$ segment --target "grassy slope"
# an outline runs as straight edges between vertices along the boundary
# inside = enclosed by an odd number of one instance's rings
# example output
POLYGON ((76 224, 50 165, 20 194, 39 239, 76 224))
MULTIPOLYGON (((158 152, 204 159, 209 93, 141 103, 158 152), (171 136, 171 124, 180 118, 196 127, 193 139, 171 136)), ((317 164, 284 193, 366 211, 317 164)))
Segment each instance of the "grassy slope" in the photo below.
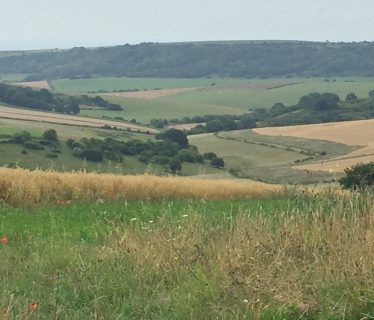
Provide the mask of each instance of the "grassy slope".
POLYGON ((307 319, 311 320, 334 319, 358 319, 374 316, 373 268, 374 254, 371 244, 373 220, 368 212, 374 208, 371 196, 343 198, 327 197, 310 198, 285 196, 278 199, 221 201, 171 201, 149 202, 80 203, 67 206, 23 210, 0 206, 0 234, 9 236, 9 244, 0 246, 0 318, 5 319, 158 319, 307 319), (27 306, 33 303, 38 305, 33 312, 27 306))
POLYGON ((122 98, 111 98, 112 102, 120 103, 127 109, 122 113, 92 110, 84 110, 82 114, 100 117, 105 114, 109 116, 122 116, 126 119, 134 118, 142 122, 147 122, 151 119, 163 117, 170 119, 203 114, 241 114, 251 108, 258 107, 270 108, 275 102, 282 102, 287 105, 295 104, 301 96, 312 92, 333 92, 339 94, 342 100, 349 92, 354 92, 360 97, 367 97, 368 92, 374 88, 373 78, 337 78, 335 82, 326 82, 322 79, 240 79, 156 79, 102 78, 100 79, 76 80, 58 80, 53 82, 56 91, 71 92, 84 92, 88 90, 98 90, 102 88, 109 90, 118 89, 145 88, 149 89, 158 88, 192 87, 202 85, 202 89, 172 96, 149 100, 122 98), (297 82, 301 83, 268 90, 263 87, 297 82), (217 83, 215 87, 210 86, 212 82, 217 83))
MULTIPOLYGON (((156 174, 166 174, 163 167, 155 164, 147 165, 137 160, 137 157, 128 156, 124 158, 124 162, 118 165, 109 161, 105 161, 100 164, 89 162, 85 162, 80 159, 73 156, 70 149, 65 145, 65 141, 70 138, 77 139, 94 137, 103 139, 109 137, 123 141, 134 139, 145 141, 155 138, 149 135, 122 131, 117 131, 74 126, 51 124, 38 122, 7 119, 0 119, 0 134, 12 135, 26 129, 34 137, 40 137, 45 130, 52 128, 56 130, 61 142, 61 152, 56 159, 52 159, 46 158, 46 154, 50 152, 49 148, 42 150, 29 150, 24 148, 20 145, 12 144, 0 144, 0 165, 7 165, 11 163, 16 163, 19 167, 33 169, 37 168, 46 169, 52 169, 61 171, 82 170, 101 172, 111 172, 123 174, 138 174, 146 172, 150 172, 156 174), (27 150, 28 154, 22 154, 22 150, 27 150)), ((195 164, 183 163, 181 175, 190 175, 211 174, 220 172, 220 170, 212 168, 207 164, 195 164)))

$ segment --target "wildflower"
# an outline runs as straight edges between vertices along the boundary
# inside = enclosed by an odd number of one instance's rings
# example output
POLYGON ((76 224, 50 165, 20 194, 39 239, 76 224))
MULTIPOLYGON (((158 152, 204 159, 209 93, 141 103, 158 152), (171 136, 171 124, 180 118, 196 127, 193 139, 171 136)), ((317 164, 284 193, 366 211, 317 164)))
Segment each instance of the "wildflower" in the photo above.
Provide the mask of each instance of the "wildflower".
POLYGON ((137 220, 137 218, 132 218, 133 219, 129 220, 133 222, 137 220))
POLYGON ((34 311, 38 308, 38 303, 31 303, 28 305, 28 309, 33 312, 34 311))
POLYGON ((150 225, 151 224, 155 222, 152 220, 149 221, 150 225))
POLYGON ((187 218, 188 216, 189 215, 185 214, 181 216, 184 218, 187 218))
POLYGON ((4 244, 4 245, 8 244, 9 240, 7 236, 4 236, 0 237, 0 244, 4 244))
POLYGON ((246 305, 249 301, 247 299, 243 299, 243 303, 246 303, 246 305))

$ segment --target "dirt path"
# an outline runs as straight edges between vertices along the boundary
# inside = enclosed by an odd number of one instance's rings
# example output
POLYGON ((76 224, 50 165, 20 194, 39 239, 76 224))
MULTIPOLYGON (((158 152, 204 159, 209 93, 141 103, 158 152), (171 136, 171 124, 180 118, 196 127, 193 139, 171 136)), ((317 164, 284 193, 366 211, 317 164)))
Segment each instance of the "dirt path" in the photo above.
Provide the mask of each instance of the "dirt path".
POLYGON ((154 134, 158 133, 158 131, 151 128, 141 126, 124 122, 84 117, 68 115, 46 112, 29 110, 25 109, 15 108, 3 106, 0 106, 0 118, 6 118, 22 120, 27 120, 45 122, 60 124, 64 124, 80 126, 97 127, 102 127, 105 125, 133 131, 148 132, 154 134))

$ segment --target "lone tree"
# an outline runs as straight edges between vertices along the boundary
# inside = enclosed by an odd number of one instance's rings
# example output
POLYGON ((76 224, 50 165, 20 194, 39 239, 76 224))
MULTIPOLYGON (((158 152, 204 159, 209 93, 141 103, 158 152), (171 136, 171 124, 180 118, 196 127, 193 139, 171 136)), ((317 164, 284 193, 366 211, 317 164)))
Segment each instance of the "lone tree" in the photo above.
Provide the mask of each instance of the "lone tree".
POLYGON ((156 139, 161 140, 175 142, 179 145, 180 148, 188 148, 189 144, 187 136, 184 132, 178 129, 173 128, 168 130, 163 133, 156 135, 156 139))
POLYGON ((345 170, 345 177, 341 178, 339 182, 344 188, 348 189, 363 190, 369 187, 371 188, 374 187, 374 162, 366 164, 358 164, 352 167, 345 170))
POLYGON ((224 160, 222 158, 218 157, 217 158, 213 158, 211 161, 211 166, 215 168, 223 168, 225 165, 224 160))
POLYGON ((47 129, 43 134, 41 138, 43 140, 45 140, 58 143, 58 138, 56 130, 52 129, 47 129))
POLYGON ((346 102, 350 102, 354 101, 358 99, 357 95, 354 93, 350 93, 346 96, 345 100, 346 102))

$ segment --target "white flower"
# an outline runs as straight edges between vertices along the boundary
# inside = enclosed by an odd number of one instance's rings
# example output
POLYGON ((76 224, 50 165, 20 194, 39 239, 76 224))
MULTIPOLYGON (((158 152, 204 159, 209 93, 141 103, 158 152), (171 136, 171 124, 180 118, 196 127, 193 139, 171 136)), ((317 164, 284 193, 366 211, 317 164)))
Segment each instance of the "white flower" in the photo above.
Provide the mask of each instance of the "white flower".
POLYGON ((136 221, 137 219, 138 218, 133 218, 129 221, 136 221))
POLYGON ((243 303, 246 303, 246 305, 249 301, 247 299, 243 299, 243 303))
POLYGON ((181 216, 184 218, 187 218, 188 216, 189 215, 185 214, 181 216))
POLYGON ((152 220, 149 221, 150 225, 151 224, 155 222, 152 220))

